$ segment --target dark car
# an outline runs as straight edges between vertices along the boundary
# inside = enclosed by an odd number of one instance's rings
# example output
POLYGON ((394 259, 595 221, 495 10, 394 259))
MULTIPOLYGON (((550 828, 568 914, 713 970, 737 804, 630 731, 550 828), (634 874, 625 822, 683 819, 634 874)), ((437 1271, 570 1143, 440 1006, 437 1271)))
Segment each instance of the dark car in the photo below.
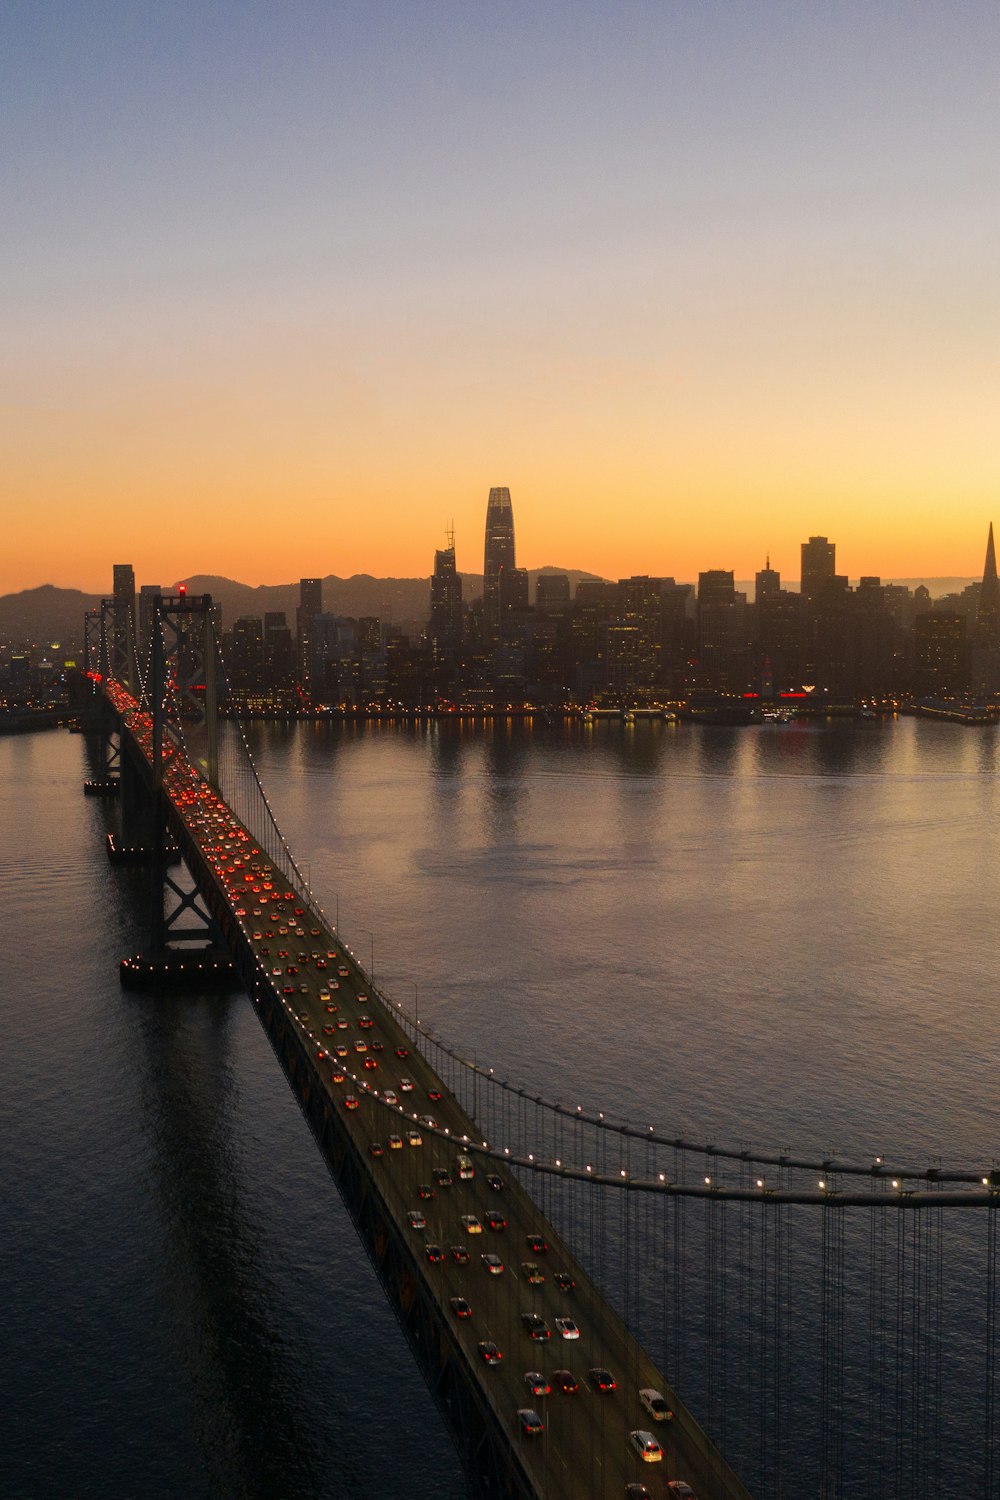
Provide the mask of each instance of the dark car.
POLYGON ((455 1263, 460 1264, 467 1264, 470 1259, 470 1254, 468 1249, 464 1245, 458 1244, 450 1246, 450 1252, 455 1263))
POLYGON ((591 1385, 596 1391, 603 1392, 613 1391, 617 1389, 617 1382, 611 1373, 603 1367, 595 1367, 588 1370, 588 1379, 591 1385))
POLYGON ((440 1246, 433 1243, 425 1245, 425 1256, 428 1262, 432 1264, 441 1263, 444 1259, 444 1252, 440 1246))
POLYGON ((554 1280, 558 1288, 565 1292, 572 1291, 576 1285, 574 1278, 566 1272, 559 1271, 554 1273, 554 1280))
POLYGON ((543 1236, 536 1234, 530 1234, 526 1237, 529 1248, 536 1254, 548 1252, 549 1247, 548 1243, 543 1236))
POLYGON ((447 1169, 439 1167, 434 1169, 433 1174, 434 1180, 438 1187, 446 1188, 452 1186, 453 1179, 447 1169))
POLYGON ((545 1321, 536 1313, 525 1312, 521 1314, 522 1325, 533 1341, 548 1341, 551 1337, 551 1332, 545 1321))
POLYGON ((482 1361, 488 1365, 495 1365, 502 1361, 502 1354, 495 1342, 489 1341, 480 1341, 477 1346, 477 1352, 482 1361))
POLYGON ((489 1187, 495 1191, 502 1191, 505 1185, 504 1180, 498 1173, 491 1173, 486 1175, 486 1181, 489 1187))
POLYGON ((471 1306, 465 1297, 458 1296, 450 1298, 450 1306, 455 1316, 460 1319, 466 1319, 471 1318, 472 1314, 471 1306))
POLYGON ((553 1372, 553 1384, 566 1394, 572 1394, 579 1391, 579 1382, 569 1369, 560 1369, 553 1372))
POLYGON ((485 1216, 485 1221, 488 1227, 494 1231, 502 1231, 506 1229, 507 1225, 507 1220, 502 1214, 495 1212, 488 1212, 485 1216))

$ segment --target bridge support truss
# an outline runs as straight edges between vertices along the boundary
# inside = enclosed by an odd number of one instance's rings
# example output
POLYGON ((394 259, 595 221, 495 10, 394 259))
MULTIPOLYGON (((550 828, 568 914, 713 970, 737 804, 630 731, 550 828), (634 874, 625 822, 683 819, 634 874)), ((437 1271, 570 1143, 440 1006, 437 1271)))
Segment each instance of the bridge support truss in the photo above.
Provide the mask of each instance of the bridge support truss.
MULTIPOLYGON (((186 887, 170 872, 178 854, 167 833, 168 802, 163 785, 164 766, 176 751, 196 763, 213 786, 218 783, 218 727, 215 647, 211 595, 156 595, 154 602, 148 706, 152 721, 152 787, 139 770, 144 758, 136 751, 135 774, 126 778, 133 829, 148 841, 150 872, 149 945, 144 954, 121 961, 121 981, 131 987, 160 989, 232 983, 234 969, 225 937, 195 886, 186 887)), ((140 841, 135 847, 137 857, 143 857, 147 845, 140 841)), ((127 839, 123 793, 123 838, 127 839)), ((132 759, 126 752, 123 766, 132 759)))

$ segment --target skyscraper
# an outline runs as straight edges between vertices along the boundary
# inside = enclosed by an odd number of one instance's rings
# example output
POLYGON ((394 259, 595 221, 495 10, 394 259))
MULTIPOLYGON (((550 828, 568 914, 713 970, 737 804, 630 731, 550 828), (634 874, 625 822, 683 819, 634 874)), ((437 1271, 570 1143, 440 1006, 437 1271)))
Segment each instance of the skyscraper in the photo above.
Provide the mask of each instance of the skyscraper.
POLYGON ((501 636, 502 575, 511 572, 516 568, 514 525, 510 493, 508 487, 493 487, 489 494, 485 531, 483 616, 485 641, 492 644, 501 636))
POLYGON ((430 631, 436 652, 453 652, 460 646, 462 635, 462 581, 457 571, 454 533, 449 531, 447 548, 435 551, 435 565, 430 587, 430 631))
POLYGON ((312 672, 312 623, 316 617, 322 613, 322 580, 315 578, 302 578, 300 582, 300 600, 297 612, 297 645, 299 681, 308 687, 312 672))
POLYGON ((136 591, 134 570, 131 564, 114 564, 113 569, 113 597, 114 605, 112 649, 113 653, 112 670, 127 675, 129 671, 129 652, 134 649, 136 626, 136 591))
POLYGON ((976 612, 972 653, 972 685, 975 692, 982 696, 994 696, 1000 689, 1000 583, 998 579, 993 527, 990 522, 983 577, 976 612))
POLYGON ((828 541, 826 537, 809 537, 808 542, 801 544, 801 593, 804 599, 811 601, 816 599, 826 581, 831 580, 835 574, 836 544, 828 541))

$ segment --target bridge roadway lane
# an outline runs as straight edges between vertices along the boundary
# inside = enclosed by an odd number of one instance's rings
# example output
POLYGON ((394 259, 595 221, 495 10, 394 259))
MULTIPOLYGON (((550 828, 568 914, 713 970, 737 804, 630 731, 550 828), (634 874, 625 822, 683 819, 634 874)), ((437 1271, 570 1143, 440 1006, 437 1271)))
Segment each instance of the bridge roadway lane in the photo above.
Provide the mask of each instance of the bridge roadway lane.
MULTIPOLYGON (((364 974, 318 913, 303 903, 225 803, 182 756, 174 754, 165 770, 164 786, 253 948, 261 974, 269 979, 309 1045, 317 1072, 400 1225, 414 1209, 426 1215, 426 1228, 405 1230, 424 1275, 500 1422, 517 1446, 540 1495, 560 1500, 623 1500, 628 1482, 645 1482, 652 1496, 667 1499, 669 1478, 686 1478, 701 1500, 750 1500, 748 1494, 709 1448, 695 1423, 510 1171, 474 1145, 475 1179, 460 1182, 454 1162, 463 1137, 480 1144, 483 1137, 424 1057, 414 1050, 390 1008, 369 991, 364 974), (578 1393, 533 1397, 524 1382, 525 1371, 551 1372, 567 1367, 581 1384, 578 1393), (657 1426, 639 1406, 638 1390, 645 1385, 662 1390, 677 1419, 657 1426), (664 1462, 645 1464, 627 1443, 630 1430, 652 1429, 664 1448, 664 1462), (525 1406, 538 1412, 546 1427, 539 1437, 520 1436, 516 1410, 525 1406), (553 1336, 534 1342, 520 1324, 522 1311, 541 1314, 553 1336), (601 1394, 586 1379, 593 1366, 611 1370, 618 1389, 601 1394), (494 1340, 504 1356, 498 1366, 484 1366, 476 1351, 480 1340, 494 1340), (562 1339, 553 1321, 570 1315, 580 1328, 579 1340, 562 1339), (546 1277, 542 1287, 529 1284, 521 1268, 524 1261, 536 1261, 546 1277), (464 1296, 472 1307, 471 1319, 457 1320, 449 1309, 452 1296, 464 1296), (499 1276, 488 1273, 479 1258, 489 1251, 501 1256, 506 1269, 499 1276), (460 1222, 463 1214, 475 1214, 483 1225, 482 1234, 468 1234, 460 1222), (558 1290, 553 1272, 566 1270, 577 1284, 569 1293, 558 1290), (506 1216, 507 1229, 492 1232, 485 1224, 491 1210, 506 1216), (444 1262, 432 1264, 423 1255, 429 1242, 444 1249, 444 1262), (529 1234, 543 1235, 550 1250, 535 1254, 527 1244, 529 1234), (465 1266, 454 1261, 449 1247, 463 1243, 471 1255, 465 1266), (434 1186, 433 1168, 449 1169, 452 1186, 434 1186), (489 1188, 485 1176, 494 1170, 504 1178, 500 1191, 489 1188), (432 1199, 419 1198, 418 1183, 435 1187, 432 1199), (418 1129, 421 1145, 406 1144, 407 1130, 418 1129), (369 1154, 373 1139, 386 1147, 380 1158, 369 1154), (390 1133, 404 1138, 401 1149, 389 1149, 390 1133), (415 1122, 421 1114, 434 1117, 434 1129, 415 1122), (398 1096, 398 1105, 385 1102, 387 1089, 398 1096), (348 1048, 348 1057, 337 1059, 336 1047, 348 1048), (358 1108, 347 1109, 347 1097, 357 1098, 358 1108)), ((373 1431, 392 1410, 373 1414, 373 1431)))

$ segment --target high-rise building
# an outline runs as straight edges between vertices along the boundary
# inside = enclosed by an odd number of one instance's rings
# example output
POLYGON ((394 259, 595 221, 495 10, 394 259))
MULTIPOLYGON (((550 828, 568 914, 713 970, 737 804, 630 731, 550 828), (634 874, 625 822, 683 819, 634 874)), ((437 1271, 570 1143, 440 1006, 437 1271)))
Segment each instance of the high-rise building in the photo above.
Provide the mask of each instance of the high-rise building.
POLYGON ((804 598, 811 601, 817 597, 826 582, 835 576, 836 546, 825 537, 816 536, 801 544, 801 579, 800 590, 804 598))
POLYGON ((975 616, 972 651, 972 685, 975 692, 983 696, 994 696, 1000 689, 1000 583, 998 579, 993 527, 990 522, 982 585, 979 590, 975 616))
POLYGON ((780 573, 770 567, 769 555, 766 560, 765 568, 758 571, 755 577, 755 603, 759 604, 764 599, 778 593, 781 589, 780 573))
POLYGON ((134 648, 136 625, 136 591, 134 570, 131 564, 114 564, 113 569, 113 589, 114 615, 112 648, 113 652, 112 671, 128 673, 127 653, 130 640, 134 648))
POLYGON ((247 691, 259 690, 263 683, 265 663, 263 622, 258 616, 244 616, 235 621, 232 633, 232 649, 230 667, 230 685, 238 690, 247 691))
POLYGON ((541 573, 536 580, 536 610, 540 615, 551 616, 563 616, 569 613, 570 605, 570 587, 568 575, 560 573, 541 573))
POLYGON ((297 648, 299 681, 306 687, 309 685, 312 667, 312 622, 323 613, 322 598, 322 580, 317 578, 302 578, 300 582, 300 599, 297 614, 297 648))
POLYGON ((746 596, 736 591, 733 570, 710 570, 699 573, 697 612, 699 668, 706 686, 731 692, 745 689, 748 670, 748 644, 746 618, 746 596))
POLYGON ((516 568, 514 523, 510 493, 508 487, 495 487, 490 489, 486 519, 484 561, 484 605, 483 609, 484 639, 488 645, 500 638, 502 626, 502 577, 516 568))
POLYGON ((263 620, 265 675, 267 686, 273 688, 291 688, 295 673, 295 644, 284 611, 265 612, 263 620))
POLYGON ((430 588, 430 633, 434 650, 440 654, 454 653, 460 648, 462 636, 462 581, 457 571, 454 535, 449 531, 447 548, 435 551, 435 563, 430 588))
POLYGON ((935 697, 961 694, 968 685, 967 631, 966 616, 956 612, 928 611, 917 616, 915 623, 915 685, 918 695, 935 697))

